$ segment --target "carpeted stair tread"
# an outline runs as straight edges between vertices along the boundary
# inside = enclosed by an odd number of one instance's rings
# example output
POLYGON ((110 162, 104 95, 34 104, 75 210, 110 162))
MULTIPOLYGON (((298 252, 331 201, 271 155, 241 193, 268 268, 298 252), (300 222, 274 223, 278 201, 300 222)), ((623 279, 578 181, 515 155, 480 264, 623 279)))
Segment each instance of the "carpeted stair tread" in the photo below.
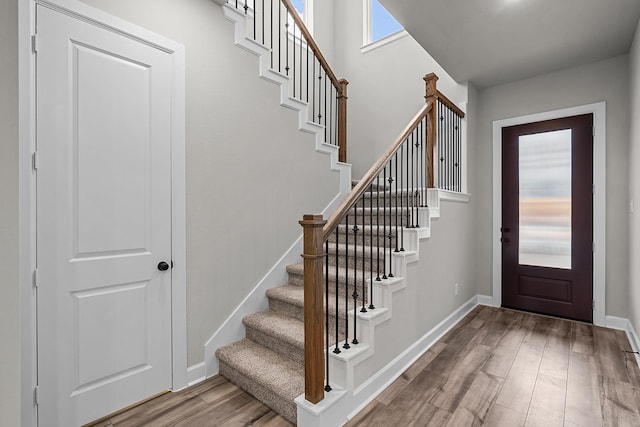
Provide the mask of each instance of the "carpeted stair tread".
MULTIPOLYGON (((286 267, 289 278, 289 284, 299 286, 303 286, 304 276, 304 263, 290 264, 286 267)), ((358 287, 359 292, 363 283, 362 278, 363 273, 362 269, 353 269, 351 266, 348 270, 350 288, 354 283, 354 272, 355 270, 355 283, 358 287)), ((339 284, 344 284, 346 281, 347 273, 347 269, 343 267, 338 267, 338 280, 339 284)), ((335 293, 335 269, 334 268, 329 276, 329 293, 335 293)), ((365 285, 368 285, 372 273, 368 270, 364 270, 365 285)))
MULTIPOLYGON (((285 313, 302 320, 303 309, 304 305, 304 290, 302 286, 292 285, 288 284, 283 286, 278 287, 267 290, 266 294, 270 300, 276 300, 284 303, 297 309, 297 314, 293 313, 285 313)), ((346 318, 345 303, 344 296, 339 295, 338 300, 338 317, 342 319, 346 318)), ((329 314, 330 312, 332 317, 336 306, 335 297, 331 297, 329 300, 329 314)), ((353 309, 353 302, 352 298, 349 298, 348 303, 349 308, 353 309)))
POLYGON ((302 364, 304 359, 304 323, 297 319, 279 312, 272 310, 267 310, 246 316, 243 321, 247 329, 247 337, 270 349, 271 350, 302 364))
POLYGON ((295 398, 304 392, 304 366, 278 354, 248 339, 244 339, 219 349, 216 354, 221 363, 221 370, 224 376, 236 377, 229 379, 274 409, 290 421, 295 423, 296 413, 295 398))

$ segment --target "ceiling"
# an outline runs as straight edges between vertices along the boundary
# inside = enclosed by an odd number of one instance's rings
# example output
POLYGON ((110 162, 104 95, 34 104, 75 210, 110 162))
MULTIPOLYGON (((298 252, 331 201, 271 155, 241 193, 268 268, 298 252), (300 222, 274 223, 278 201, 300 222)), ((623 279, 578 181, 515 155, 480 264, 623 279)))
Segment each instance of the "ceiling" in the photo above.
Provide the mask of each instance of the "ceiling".
POLYGON ((640 0, 384 0, 380 0, 384 6, 454 79, 460 82, 469 80, 479 88, 510 82, 557 70, 590 63, 628 53, 640 16, 640 0))

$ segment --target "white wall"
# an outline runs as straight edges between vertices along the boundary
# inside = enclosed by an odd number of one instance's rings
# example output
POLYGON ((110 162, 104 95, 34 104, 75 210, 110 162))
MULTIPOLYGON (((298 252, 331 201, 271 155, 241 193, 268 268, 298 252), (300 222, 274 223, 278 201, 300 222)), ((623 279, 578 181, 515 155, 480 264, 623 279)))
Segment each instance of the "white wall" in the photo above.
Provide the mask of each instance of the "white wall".
POLYGON ((479 114, 475 132, 476 158, 477 168, 475 178, 476 185, 475 198, 478 204, 476 225, 477 229, 476 242, 478 293, 491 295, 492 277, 491 246, 492 204, 492 121, 603 101, 607 102, 606 172, 607 176, 606 241, 606 315, 627 317, 628 275, 629 260, 628 253, 628 157, 630 116, 629 111, 629 56, 622 56, 599 62, 486 89, 479 92, 478 110, 479 114))
POLYGON ((630 53, 630 79, 631 83, 630 96, 631 129, 630 140, 629 169, 630 197, 634 202, 634 213, 630 214, 629 225, 629 259, 633 261, 629 263, 629 282, 628 315, 636 331, 640 331, 640 263, 636 261, 640 259, 640 118, 640 22, 639 24, 630 53))
POLYGON ((17 46, 18 26, 18 0, 3 0, 0 4, 0 67, 0 202, 0 269, 0 343, 0 420, 0 426, 18 426, 20 411, 20 369, 21 365, 20 348, 20 323, 19 310, 20 304, 18 275, 18 253, 19 249, 18 236, 19 217, 18 212, 18 50, 17 46))
POLYGON ((142 0, 133 2, 125 0, 85 0, 84 2, 181 43, 186 46, 186 84, 187 226, 187 259, 188 363, 192 365, 203 360, 203 345, 242 300, 302 233, 297 222, 304 213, 320 213, 338 192, 338 175, 329 171, 329 157, 314 152, 314 137, 297 130, 297 113, 279 106, 279 87, 259 79, 257 58, 233 44, 233 24, 224 18, 220 6, 210 0, 142 0))

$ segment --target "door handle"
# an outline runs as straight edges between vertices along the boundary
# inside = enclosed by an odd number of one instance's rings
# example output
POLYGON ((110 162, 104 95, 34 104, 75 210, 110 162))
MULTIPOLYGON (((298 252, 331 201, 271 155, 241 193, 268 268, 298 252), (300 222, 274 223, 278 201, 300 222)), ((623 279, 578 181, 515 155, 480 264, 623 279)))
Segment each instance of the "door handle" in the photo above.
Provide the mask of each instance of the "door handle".
POLYGON ((503 227, 499 230, 504 233, 510 232, 510 228, 508 227, 503 227))
POLYGON ((507 238, 501 237, 500 240, 503 243, 509 243, 509 239, 507 238))
POLYGON ((161 261, 157 266, 158 270, 163 271, 165 271, 169 269, 169 265, 167 262, 163 261, 161 261))

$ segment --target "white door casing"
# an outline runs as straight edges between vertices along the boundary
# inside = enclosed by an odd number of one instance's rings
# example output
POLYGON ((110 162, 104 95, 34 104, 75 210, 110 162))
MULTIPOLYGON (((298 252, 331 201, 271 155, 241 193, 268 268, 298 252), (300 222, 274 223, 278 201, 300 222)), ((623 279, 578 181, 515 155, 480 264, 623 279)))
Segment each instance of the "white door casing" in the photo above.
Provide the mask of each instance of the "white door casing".
POLYGON ((172 59, 168 53, 129 37, 55 11, 39 5, 36 12, 38 41, 37 66, 37 239, 39 425, 80 425, 172 387, 172 270, 159 271, 157 266, 162 260, 170 264, 172 250, 171 105, 173 70, 172 59))
POLYGON ((502 303, 501 287, 502 283, 501 272, 502 268, 501 257, 500 228, 502 223, 501 212, 502 188, 502 154, 501 150, 502 136, 502 128, 521 124, 592 113, 594 130, 593 141, 594 146, 593 161, 594 181, 593 218, 594 222, 593 235, 594 242, 593 265, 593 296, 594 300, 593 317, 593 324, 600 326, 605 326, 606 290, 605 276, 606 270, 606 118, 606 102, 595 103, 494 121, 492 126, 493 130, 492 147, 493 154, 492 181, 493 192, 492 237, 492 305, 500 307, 502 303))

